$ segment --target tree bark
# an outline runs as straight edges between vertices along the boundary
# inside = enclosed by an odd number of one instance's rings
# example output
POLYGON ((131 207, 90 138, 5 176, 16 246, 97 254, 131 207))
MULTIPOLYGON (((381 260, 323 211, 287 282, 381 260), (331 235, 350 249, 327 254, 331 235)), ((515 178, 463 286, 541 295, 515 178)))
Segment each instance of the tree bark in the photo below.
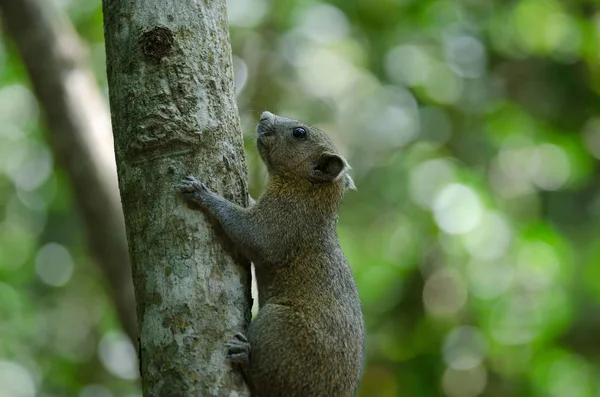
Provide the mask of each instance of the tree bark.
POLYGON ((225 1, 167 0, 126 1, 103 0, 108 79, 119 183, 132 265, 140 329, 142 381, 144 396, 248 396, 248 392, 240 374, 227 363, 224 343, 239 331, 244 331, 250 320, 250 282, 249 263, 237 263, 220 242, 202 213, 192 211, 183 204, 176 187, 185 175, 192 174, 229 199, 241 205, 247 205, 246 169, 243 142, 235 100, 225 1))
POLYGON ((0 0, 0 11, 5 32, 12 38, 29 74, 34 90, 45 116, 49 129, 47 136, 54 155, 69 177, 94 259, 105 275, 110 294, 114 302, 120 322, 132 341, 137 341, 137 327, 133 289, 122 210, 119 199, 109 112, 88 65, 84 49, 68 18, 63 15, 46 0, 0 0))

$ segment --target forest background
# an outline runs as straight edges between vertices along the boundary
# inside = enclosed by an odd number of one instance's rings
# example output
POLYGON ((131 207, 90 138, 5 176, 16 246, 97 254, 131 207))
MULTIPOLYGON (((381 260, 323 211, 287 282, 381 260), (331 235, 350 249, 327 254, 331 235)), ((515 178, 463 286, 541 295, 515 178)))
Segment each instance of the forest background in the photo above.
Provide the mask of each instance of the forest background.
MULTIPOLYGON (((368 330, 366 367, 359 395, 364 397, 427 396, 597 397, 600 393, 600 165, 600 126, 598 95, 600 91, 600 4, 594 1, 390 0, 229 0, 228 7, 238 106, 246 139, 251 195, 257 198, 264 187, 266 172, 254 148, 254 125, 263 109, 304 120, 328 132, 347 156, 358 191, 349 194, 342 207, 338 226, 341 243, 355 274, 363 302, 368 330)), ((0 395, 4 397, 131 397, 140 395, 135 350, 120 324, 104 280, 88 252, 70 184, 45 140, 45 123, 25 69, 11 40, 3 38, 0 47, 0 395)), ((84 45, 98 85, 108 101, 101 1, 52 0, 50 6, 67 15, 84 45)))

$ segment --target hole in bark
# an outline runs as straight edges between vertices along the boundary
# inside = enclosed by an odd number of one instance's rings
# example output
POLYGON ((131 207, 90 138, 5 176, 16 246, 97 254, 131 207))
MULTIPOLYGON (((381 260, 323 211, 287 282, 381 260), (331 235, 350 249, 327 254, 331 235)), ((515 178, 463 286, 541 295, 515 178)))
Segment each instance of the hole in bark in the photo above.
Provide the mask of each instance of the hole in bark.
POLYGON ((142 34, 140 41, 140 45, 143 53, 148 57, 157 61, 171 54, 174 39, 173 34, 170 30, 164 27, 157 27, 142 34))

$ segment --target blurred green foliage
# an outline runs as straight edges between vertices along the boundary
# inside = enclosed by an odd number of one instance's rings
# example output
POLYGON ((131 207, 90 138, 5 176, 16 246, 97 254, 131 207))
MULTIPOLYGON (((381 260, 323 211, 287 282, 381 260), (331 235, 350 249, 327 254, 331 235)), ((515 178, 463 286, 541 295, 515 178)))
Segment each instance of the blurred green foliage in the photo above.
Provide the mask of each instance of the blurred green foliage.
MULTIPOLYGON (((591 397, 599 395, 600 327, 600 122, 600 2, 579 0, 463 1, 424 0, 288 0, 229 0, 229 12, 239 108, 247 141, 252 196, 258 196, 267 177, 254 148, 253 129, 259 113, 266 109, 313 123, 330 133, 349 159, 358 190, 347 197, 340 215, 339 234, 361 291, 368 328, 367 361, 359 396, 488 396, 591 397)), ((42 136, 43 125, 23 68, 9 43, 0 50, 0 396, 138 396, 134 350, 119 329, 99 272, 90 263, 66 179, 54 163, 42 136)), ((68 12, 87 45, 100 86, 106 90, 101 7, 100 0, 53 0, 68 12)))

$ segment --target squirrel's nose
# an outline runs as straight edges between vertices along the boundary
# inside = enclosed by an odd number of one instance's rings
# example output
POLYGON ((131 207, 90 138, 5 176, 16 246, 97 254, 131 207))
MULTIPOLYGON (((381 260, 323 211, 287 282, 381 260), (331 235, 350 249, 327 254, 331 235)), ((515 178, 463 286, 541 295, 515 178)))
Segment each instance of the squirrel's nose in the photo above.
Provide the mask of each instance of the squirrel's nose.
POLYGON ((274 116, 275 115, 268 111, 264 111, 261 115, 260 119, 261 123, 262 121, 271 120, 274 116))

